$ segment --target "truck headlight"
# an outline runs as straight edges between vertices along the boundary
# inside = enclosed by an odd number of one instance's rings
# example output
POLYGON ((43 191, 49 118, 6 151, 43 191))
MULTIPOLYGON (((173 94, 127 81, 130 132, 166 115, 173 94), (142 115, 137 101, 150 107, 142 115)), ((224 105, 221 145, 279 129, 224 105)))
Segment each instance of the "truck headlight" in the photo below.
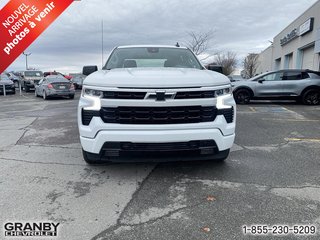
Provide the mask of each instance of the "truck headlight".
POLYGON ((82 96, 85 97, 93 97, 102 98, 103 94, 103 91, 92 89, 88 88, 84 88, 82 92, 82 96))
POLYGON ((89 105, 83 108, 86 110, 90 110, 99 111, 101 108, 101 99, 103 96, 103 91, 93 89, 89 88, 83 88, 82 91, 82 97, 88 100, 89 105))
POLYGON ((230 87, 226 88, 217 90, 215 90, 215 97, 223 96, 229 94, 231 94, 232 90, 232 88, 230 87))
POLYGON ((227 104, 225 101, 227 101, 232 95, 232 87, 226 87, 228 88, 218 89, 220 90, 215 90, 215 96, 217 99, 217 108, 220 109, 227 109, 232 108, 232 105, 227 104))

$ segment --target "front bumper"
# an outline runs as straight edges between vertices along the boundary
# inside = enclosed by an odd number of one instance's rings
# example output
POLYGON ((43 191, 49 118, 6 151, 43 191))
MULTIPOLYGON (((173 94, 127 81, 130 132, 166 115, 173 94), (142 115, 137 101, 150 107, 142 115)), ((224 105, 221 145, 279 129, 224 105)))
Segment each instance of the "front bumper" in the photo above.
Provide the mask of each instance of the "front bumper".
POLYGON ((219 129, 198 129, 194 130, 164 130, 158 131, 154 130, 136 131, 117 131, 107 130, 99 131, 97 135, 93 138, 80 137, 81 144, 84 150, 91 153, 100 154, 103 146, 106 142, 116 142, 149 143, 169 143, 190 141, 205 140, 214 140, 216 144, 219 152, 220 151, 226 150, 231 148, 234 142, 235 134, 224 136, 219 129))

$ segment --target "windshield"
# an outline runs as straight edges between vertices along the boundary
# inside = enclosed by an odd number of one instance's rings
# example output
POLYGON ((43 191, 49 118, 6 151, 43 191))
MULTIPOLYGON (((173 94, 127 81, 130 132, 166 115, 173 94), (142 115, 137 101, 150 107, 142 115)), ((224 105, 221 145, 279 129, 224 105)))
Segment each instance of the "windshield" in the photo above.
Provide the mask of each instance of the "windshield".
POLYGON ((108 60, 104 69, 125 68, 137 68, 157 67, 161 68, 165 67, 186 68, 190 68, 203 69, 201 65, 195 56, 190 50, 186 49, 178 48, 152 47, 133 47, 131 48, 118 48, 113 51, 108 60))
POLYGON ((28 77, 42 77, 43 75, 44 74, 40 71, 27 71, 26 73, 25 71, 25 76, 28 77))

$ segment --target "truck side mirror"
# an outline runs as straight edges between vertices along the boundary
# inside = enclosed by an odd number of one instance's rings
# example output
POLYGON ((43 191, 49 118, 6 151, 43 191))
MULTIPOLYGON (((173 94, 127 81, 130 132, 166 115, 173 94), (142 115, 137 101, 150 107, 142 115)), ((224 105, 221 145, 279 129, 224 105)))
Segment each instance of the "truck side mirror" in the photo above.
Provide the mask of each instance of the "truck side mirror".
POLYGON ((208 65, 207 68, 209 70, 221 73, 222 75, 223 73, 223 67, 218 65, 208 65))
POLYGON ((98 67, 96 65, 94 66, 84 66, 83 69, 82 74, 86 76, 87 76, 93 73, 94 72, 98 71, 98 67))

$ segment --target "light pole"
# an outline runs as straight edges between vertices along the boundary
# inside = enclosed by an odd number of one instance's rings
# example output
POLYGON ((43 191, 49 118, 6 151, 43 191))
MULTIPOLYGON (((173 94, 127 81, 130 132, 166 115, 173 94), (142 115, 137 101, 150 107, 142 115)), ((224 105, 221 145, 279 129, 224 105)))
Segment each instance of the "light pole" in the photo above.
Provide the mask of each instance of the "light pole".
POLYGON ((26 58, 26 70, 28 70, 28 56, 29 56, 33 53, 27 53, 23 52, 23 56, 24 54, 26 58))
POLYGON ((102 69, 104 66, 104 22, 102 19, 101 24, 101 32, 102 36, 101 34, 102 40, 102 47, 101 45, 102 49, 102 69))

